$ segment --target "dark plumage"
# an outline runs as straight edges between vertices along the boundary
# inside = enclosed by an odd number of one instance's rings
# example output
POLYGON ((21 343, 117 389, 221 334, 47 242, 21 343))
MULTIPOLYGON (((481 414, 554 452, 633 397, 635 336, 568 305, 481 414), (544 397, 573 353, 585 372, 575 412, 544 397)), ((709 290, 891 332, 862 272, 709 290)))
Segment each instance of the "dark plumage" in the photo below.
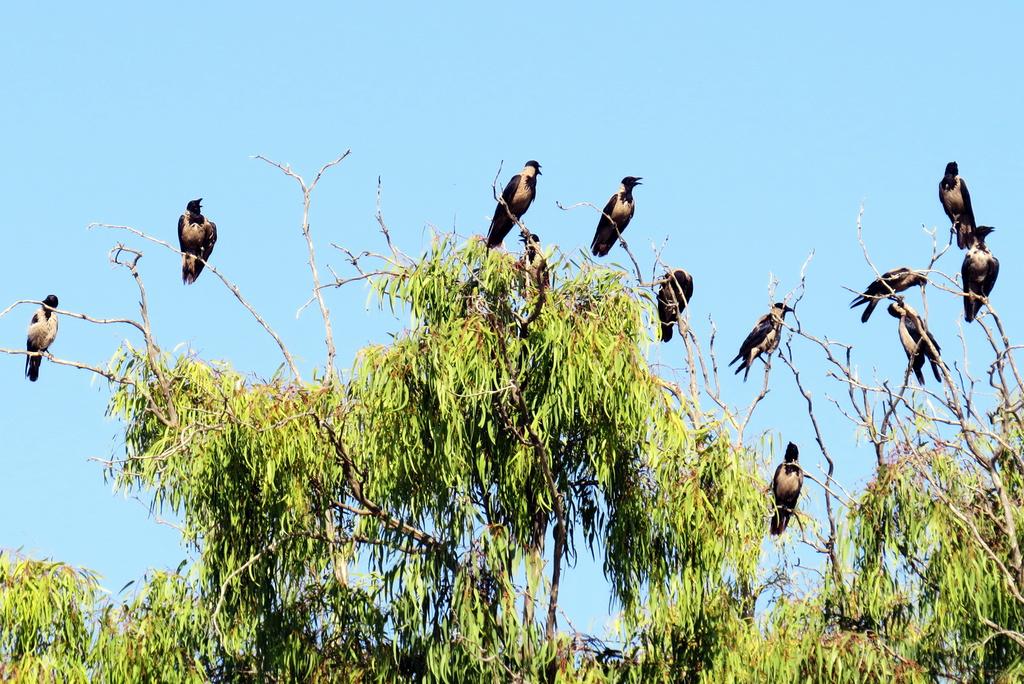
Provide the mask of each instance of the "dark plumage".
POLYGON ((520 239, 524 245, 524 251, 521 261, 524 268, 538 288, 544 289, 550 286, 550 276, 546 260, 540 247, 540 239, 538 235, 531 233, 528 237, 521 235, 520 239))
POLYGON ((963 262, 961 272, 965 296, 964 301, 965 320, 969 323, 974 320, 983 302, 979 297, 984 297, 986 303, 998 277, 999 267, 999 261, 990 251, 985 242, 986 237, 995 229, 988 226, 977 226, 971 238, 971 243, 963 262))
POLYGON ((216 224, 204 217, 201 212, 201 198, 188 202, 186 210, 179 218, 178 225, 178 233, 180 249, 182 253, 182 275, 183 283, 188 284, 193 283, 201 273, 212 252, 217 239, 217 233, 216 224))
POLYGON ((628 176, 623 178, 619 189, 609 200, 604 209, 595 233, 591 248, 594 256, 602 257, 607 255, 629 223, 635 211, 635 205, 633 197, 633 189, 636 185, 640 185, 641 177, 628 176))
POLYGON ((969 238, 976 227, 970 195, 965 180, 958 175, 958 164, 954 161, 947 164, 944 175, 939 185, 939 196, 944 210, 952 225, 951 229, 956 235, 958 248, 965 249, 970 245, 969 238))
POLYGON ((794 310, 780 301, 772 305, 771 311, 759 318, 753 329, 744 340, 737 355, 729 362, 730 366, 737 361, 741 362, 734 373, 744 371, 744 382, 746 380, 754 359, 764 354, 770 355, 778 346, 784 317, 787 312, 791 312, 794 310))
POLYGON ((913 308, 904 302, 901 297, 896 297, 894 302, 887 308, 890 315, 899 319, 899 338, 919 383, 923 386, 925 381, 922 370, 926 357, 929 361, 934 375, 937 381, 941 382, 942 378, 939 368, 942 359, 937 355, 942 351, 934 337, 927 329, 924 322, 913 308), (924 340, 926 335, 934 351, 930 347, 924 340))
POLYGON ((665 275, 657 296, 659 317, 661 326, 661 337, 663 342, 670 341, 679 316, 686 307, 693 295, 693 279, 685 270, 675 269, 665 274, 665 275))
MULTIPOLYGON (((58 317, 54 310, 58 305, 58 298, 51 293, 43 301, 43 306, 34 313, 28 327, 26 348, 28 352, 46 352, 55 340, 58 329, 58 317)), ((26 376, 31 381, 35 382, 38 378, 42 357, 38 355, 27 355, 26 360, 26 376)))
POLYGON ((521 217, 526 213, 536 196, 536 177, 541 174, 539 162, 530 159, 525 165, 522 171, 511 178, 504 190, 495 210, 487 237, 487 248, 493 248, 499 246, 521 217))
POLYGON ((867 303, 861 318, 862 322, 867 322, 880 300, 906 290, 913 286, 918 285, 924 286, 927 282, 926 274, 914 271, 906 267, 901 267, 887 272, 875 280, 857 297, 851 302, 850 309, 867 303))
POLYGON ((798 464, 798 447, 790 441, 787 447, 783 463, 779 464, 775 472, 772 482, 772 489, 775 506, 770 525, 770 534, 779 535, 785 532, 798 500, 802 487, 804 476, 802 469, 798 464))

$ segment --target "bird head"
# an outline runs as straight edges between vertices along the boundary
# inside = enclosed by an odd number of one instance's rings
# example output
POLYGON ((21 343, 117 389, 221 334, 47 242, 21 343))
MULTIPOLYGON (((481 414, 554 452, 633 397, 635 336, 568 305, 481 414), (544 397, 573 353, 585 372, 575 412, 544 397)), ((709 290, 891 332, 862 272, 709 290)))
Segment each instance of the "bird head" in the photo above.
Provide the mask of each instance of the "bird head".
POLYGON ((772 305, 773 310, 776 310, 781 317, 784 317, 786 313, 792 312, 796 310, 787 305, 783 302, 777 302, 772 305))
POLYGON ((59 303, 58 299, 56 295, 50 294, 43 301, 44 305, 50 308, 56 308, 59 303))
POLYGON ((974 229, 973 233, 979 240, 984 241, 986 237, 990 234, 995 231, 995 228, 990 226, 978 226, 974 229))
POLYGON ((946 164, 945 171, 945 176, 957 176, 959 172, 958 169, 958 165, 956 161, 952 161, 946 164))
POLYGON ((519 238, 524 244, 534 243, 539 244, 540 240, 539 236, 531 232, 528 236, 521 234, 519 238))
POLYGON ((634 186, 642 184, 641 181, 642 177, 627 176, 623 178, 621 182, 623 186, 627 189, 632 189, 634 186))
POLYGON ((542 175, 541 170, 541 165, 535 160, 531 160, 525 163, 525 167, 532 167, 535 171, 537 175, 542 175))
POLYGON ((902 318, 906 311, 903 298, 898 296, 893 298, 894 300, 887 308, 889 314, 894 317, 898 318, 902 318))
POLYGON ((202 198, 200 198, 189 201, 186 208, 188 212, 197 214, 201 213, 201 206, 202 198))
POLYGON ((785 462, 790 463, 796 462, 798 459, 798 448, 793 442, 789 442, 786 450, 784 458, 785 462))

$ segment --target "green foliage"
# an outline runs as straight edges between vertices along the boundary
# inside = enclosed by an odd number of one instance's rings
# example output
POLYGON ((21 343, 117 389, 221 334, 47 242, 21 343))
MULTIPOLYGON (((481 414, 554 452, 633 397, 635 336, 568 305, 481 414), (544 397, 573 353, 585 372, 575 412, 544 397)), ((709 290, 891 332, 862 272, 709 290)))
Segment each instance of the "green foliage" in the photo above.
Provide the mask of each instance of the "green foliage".
MULTIPOLYGON (((108 411, 125 426, 125 455, 107 470, 119 491, 149 497, 154 510, 177 518, 194 559, 187 571, 154 574, 123 601, 103 596, 94 577, 59 564, 0 555, 0 678, 25 681, 533 681, 596 682, 930 681, 937 677, 999 679, 1020 672, 1020 649, 985 623, 1022 630, 1020 605, 994 560, 1009 554, 997 525, 967 530, 948 503, 968 506, 990 496, 976 470, 944 449, 921 451, 882 467, 853 510, 836 545, 839 564, 817 589, 803 596, 766 591, 762 547, 769 507, 756 453, 730 444, 726 417, 704 413, 695 398, 670 391, 645 360, 652 309, 649 296, 628 285, 621 272, 546 257, 550 287, 532 266, 474 241, 459 248, 442 239, 423 260, 380 276, 372 283, 383 307, 410 314, 411 325, 390 344, 364 348, 345 381, 259 381, 219 364, 122 348, 111 368, 131 381, 115 387, 108 411), (581 647, 578 635, 558 630, 557 590, 582 554, 597 559, 609 583, 623 648, 581 647)), ((1021 492, 1021 475, 1008 460, 1005 476, 1012 491, 1021 492)))

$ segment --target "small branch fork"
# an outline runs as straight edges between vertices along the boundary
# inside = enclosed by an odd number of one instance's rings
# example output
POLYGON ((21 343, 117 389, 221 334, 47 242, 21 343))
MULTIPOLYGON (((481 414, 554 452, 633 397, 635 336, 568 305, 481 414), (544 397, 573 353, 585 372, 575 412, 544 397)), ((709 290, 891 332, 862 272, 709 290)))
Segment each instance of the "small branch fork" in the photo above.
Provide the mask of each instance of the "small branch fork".
MULTIPOLYGON (((254 307, 242 294, 238 286, 221 273, 215 266, 197 256, 197 260, 205 264, 205 269, 215 274, 240 303, 254 318, 278 346, 293 376, 301 383, 301 377, 291 354, 281 338, 254 307)), ((178 255, 182 255, 182 251, 167 242, 135 228, 128 226, 98 223, 88 225, 88 229, 99 228, 124 231, 137 236, 147 241, 161 246, 178 255)))
POLYGON ((330 313, 323 295, 316 262, 315 250, 309 223, 309 211, 313 192, 325 172, 345 160, 352 151, 347 149, 343 154, 323 165, 316 173, 311 183, 307 184, 303 177, 294 172, 290 166, 267 158, 261 155, 255 155, 254 159, 259 159, 276 168, 299 184, 303 195, 303 213, 301 230, 307 244, 308 254, 308 264, 311 270, 313 295, 318 303, 324 324, 327 355, 326 382, 332 382, 338 379, 335 367, 336 348, 334 341, 330 313))
POLYGON ((634 268, 634 274, 638 283, 642 284, 644 281, 638 261, 626 242, 622 237, 622 233, 618 228, 618 224, 606 213, 591 202, 578 202, 572 205, 566 206, 559 202, 556 202, 556 206, 563 211, 570 211, 580 207, 589 207, 609 220, 616 231, 618 242, 630 259, 634 268))

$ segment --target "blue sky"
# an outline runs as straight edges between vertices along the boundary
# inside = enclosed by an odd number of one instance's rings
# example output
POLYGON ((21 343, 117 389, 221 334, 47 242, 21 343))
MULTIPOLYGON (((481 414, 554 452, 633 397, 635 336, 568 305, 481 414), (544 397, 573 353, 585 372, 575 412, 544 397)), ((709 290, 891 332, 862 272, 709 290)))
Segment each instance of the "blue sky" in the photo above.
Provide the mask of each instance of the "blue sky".
MULTIPOLYGON (((998 227, 989 243, 1004 265, 994 296, 1012 338, 1019 330, 1016 205, 1023 174, 1020 6, 864 3, 848 7, 779 4, 557 3, 526 5, 519 16, 500 3, 313 3, 294 10, 272 3, 182 3, 162 7, 144 3, 9 5, 0 10, 6 89, 0 115, 5 268, 0 280, 0 302, 58 294, 62 307, 104 317, 135 314, 136 294, 125 274, 108 267, 106 251, 125 235, 85 230, 90 221, 128 224, 175 242, 175 222, 188 199, 201 196, 221 235, 212 258, 286 338, 307 371, 323 359, 316 309, 294 318, 309 290, 295 184, 249 155, 265 154, 307 173, 350 147, 352 156, 321 182, 311 219, 322 260, 343 269, 331 241, 357 249, 383 247, 374 222, 377 177, 382 178, 385 215, 401 248, 414 254, 428 243, 430 225, 466 236, 485 232, 492 208, 491 181, 503 159, 502 183, 531 157, 545 168, 527 223, 547 242, 568 250, 588 247, 597 219, 590 208, 563 213, 554 203, 604 202, 624 175, 644 176, 628 238, 649 273, 653 245, 668 240, 663 259, 694 274, 693 324, 706 340, 710 313, 717 324, 720 358, 729 359, 766 305, 769 273, 791 288, 808 253, 815 250, 800 318, 811 331, 853 343, 862 375, 901 378, 905 363, 893 320, 880 310, 862 326, 842 286, 863 287, 872 277, 856 243, 855 218, 863 201, 865 237, 880 268, 926 265, 931 242, 921 227, 947 227, 936 192, 945 162, 955 159, 970 184, 978 221, 998 227)), ((45 363, 34 386, 22 378, 23 357, 7 357, 0 382, 7 409, 0 413, 0 545, 97 569, 113 590, 152 567, 175 567, 182 556, 174 530, 149 520, 145 505, 113 495, 94 458, 118 453, 118 426, 103 416, 108 391, 84 372, 45 363)), ((268 376, 280 362, 275 348, 221 285, 208 275, 184 289, 175 255, 149 247, 142 262, 158 338, 166 348, 188 343, 205 358, 229 358, 237 368, 268 376)), ((341 330, 339 365, 346 368, 358 348, 406 324, 367 305, 367 291, 357 285, 328 296, 341 330)), ((753 426, 804 446, 806 467, 817 462, 810 429, 789 374, 777 363, 770 392, 753 426)), ((64 319, 54 353, 92 363, 105 363, 127 331, 64 319)), ((831 414, 824 423, 844 484, 854 489, 869 476, 873 462, 849 423, 831 414)), ((600 623, 605 607, 590 600, 599 575, 583 567, 563 589, 563 600, 580 628, 600 623)), ((958 356, 959 299, 933 292, 930 325, 947 354, 958 356)), ((838 393, 813 347, 798 345, 798 358, 817 401, 838 393)), ((0 346, 21 347, 30 311, 26 306, 0 320, 0 346)), ((965 333, 976 371, 991 361, 974 326, 965 333)), ((724 387, 728 400, 745 405, 758 389, 729 378, 724 387)), ((652 361, 681 367, 681 344, 652 349, 652 361)), ((958 273, 960 255, 953 250, 938 265, 958 273)), ((812 488, 808 511, 818 510, 821 492, 812 488)))

